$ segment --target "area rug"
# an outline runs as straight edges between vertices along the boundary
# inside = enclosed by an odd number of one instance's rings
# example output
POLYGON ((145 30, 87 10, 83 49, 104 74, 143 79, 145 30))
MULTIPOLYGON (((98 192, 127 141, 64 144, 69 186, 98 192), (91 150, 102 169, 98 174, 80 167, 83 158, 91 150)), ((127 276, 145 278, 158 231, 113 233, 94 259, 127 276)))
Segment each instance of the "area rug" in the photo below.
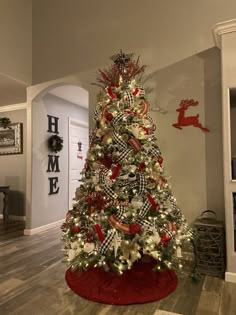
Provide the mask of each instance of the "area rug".
POLYGON ((165 297, 174 291, 177 285, 177 277, 174 271, 170 270, 166 270, 162 272, 157 272, 153 271, 153 263, 149 262, 147 263, 139 262, 134 265, 132 269, 127 271, 121 276, 120 276, 113 272, 106 272, 102 269, 98 268, 91 269, 80 273, 67 269, 65 278, 68 285, 72 290, 80 296, 93 301, 107 304, 120 305, 136 304, 157 301, 165 297))

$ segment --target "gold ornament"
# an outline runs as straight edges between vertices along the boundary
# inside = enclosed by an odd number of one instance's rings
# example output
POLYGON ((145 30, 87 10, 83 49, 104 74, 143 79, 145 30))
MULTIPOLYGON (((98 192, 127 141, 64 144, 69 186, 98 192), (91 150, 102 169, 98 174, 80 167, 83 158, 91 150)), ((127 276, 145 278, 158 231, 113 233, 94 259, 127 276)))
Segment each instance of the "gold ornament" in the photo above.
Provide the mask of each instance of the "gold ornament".
POLYGON ((112 136, 108 134, 109 135, 105 135, 102 140, 103 145, 104 144, 108 144, 107 145, 112 143, 112 136))
POLYGON ((127 142, 129 138, 128 134, 122 134, 121 138, 123 138, 121 139, 127 142))

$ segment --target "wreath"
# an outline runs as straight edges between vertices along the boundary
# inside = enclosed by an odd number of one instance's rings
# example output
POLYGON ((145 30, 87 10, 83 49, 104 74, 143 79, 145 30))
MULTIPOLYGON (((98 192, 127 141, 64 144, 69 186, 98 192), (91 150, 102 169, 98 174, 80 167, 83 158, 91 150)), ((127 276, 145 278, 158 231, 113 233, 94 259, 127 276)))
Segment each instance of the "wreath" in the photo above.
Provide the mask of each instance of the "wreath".
POLYGON ((10 128, 9 125, 11 124, 11 120, 7 117, 0 117, 0 127, 3 127, 5 129, 6 128, 10 128))
POLYGON ((49 137, 48 142, 48 147, 51 151, 56 153, 62 150, 63 146, 63 141, 62 137, 60 137, 57 135, 51 135, 53 136, 49 137))

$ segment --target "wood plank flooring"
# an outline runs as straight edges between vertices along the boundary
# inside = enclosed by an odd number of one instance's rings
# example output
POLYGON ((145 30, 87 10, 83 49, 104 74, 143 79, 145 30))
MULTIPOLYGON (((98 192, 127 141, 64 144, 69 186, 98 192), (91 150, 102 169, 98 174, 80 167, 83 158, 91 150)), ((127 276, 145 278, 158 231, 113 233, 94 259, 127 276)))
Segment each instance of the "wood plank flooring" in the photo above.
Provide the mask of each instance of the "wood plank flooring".
POLYGON ((195 283, 187 276, 180 276, 177 290, 161 301, 138 305, 123 306, 105 305, 89 301, 80 297, 68 288, 64 278, 65 274, 66 266, 63 262, 62 244, 60 238, 60 232, 59 228, 55 228, 32 236, 17 236, 12 234, 8 238, 5 234, 4 240, 0 238, 0 315, 7 315, 114 315, 152 315, 171 314, 194 315, 236 315, 236 284, 225 282, 221 279, 210 277, 203 277, 199 282, 195 283))

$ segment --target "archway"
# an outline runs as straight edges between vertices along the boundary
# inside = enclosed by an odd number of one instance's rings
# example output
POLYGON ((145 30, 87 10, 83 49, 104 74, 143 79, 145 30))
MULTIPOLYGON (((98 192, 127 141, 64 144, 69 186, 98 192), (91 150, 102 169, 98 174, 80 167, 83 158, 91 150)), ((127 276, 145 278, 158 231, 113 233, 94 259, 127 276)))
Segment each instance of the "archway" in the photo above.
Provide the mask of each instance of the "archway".
MULTIPOLYGON (((70 167, 73 160, 69 158, 69 153, 77 153, 78 144, 70 145, 71 130, 70 126, 72 122, 77 124, 74 129, 81 130, 86 127, 85 134, 87 131, 87 142, 88 140, 88 93, 85 89, 74 83, 60 81, 62 82, 54 82, 45 86, 45 84, 38 86, 38 94, 34 87, 34 93, 29 93, 28 110, 28 118, 29 116, 28 127, 30 124, 31 133, 28 142, 31 146, 28 152, 28 161, 31 166, 31 171, 27 168, 28 173, 27 180, 27 194, 28 206, 26 218, 26 228, 23 234, 31 235, 57 225, 63 220, 69 204, 69 196, 71 196, 71 192, 69 188, 70 171, 70 167), (48 138, 55 135, 63 139, 63 147, 61 151, 54 152, 48 146, 48 138)), ((73 178, 75 182, 73 188, 78 182, 78 178, 73 178)), ((81 171, 77 170, 76 175, 78 177, 81 171)))

